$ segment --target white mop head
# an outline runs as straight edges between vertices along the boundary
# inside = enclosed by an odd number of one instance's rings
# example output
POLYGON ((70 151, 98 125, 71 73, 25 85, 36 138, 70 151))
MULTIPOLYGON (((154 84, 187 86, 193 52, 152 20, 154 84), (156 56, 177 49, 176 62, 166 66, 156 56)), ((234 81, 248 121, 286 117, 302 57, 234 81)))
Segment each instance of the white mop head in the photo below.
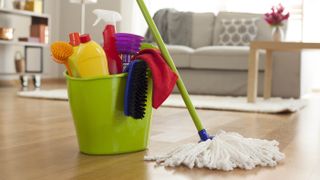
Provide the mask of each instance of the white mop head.
POLYGON ((221 131, 212 140, 208 140, 200 143, 183 145, 166 154, 158 156, 146 156, 144 159, 148 161, 155 161, 160 165, 173 167, 181 165, 184 165, 190 168, 196 167, 222 170, 229 171, 235 168, 252 169, 258 166, 276 166, 277 162, 285 158, 284 154, 280 152, 278 147, 279 143, 275 140, 271 141, 249 138, 245 138, 239 134, 221 131))

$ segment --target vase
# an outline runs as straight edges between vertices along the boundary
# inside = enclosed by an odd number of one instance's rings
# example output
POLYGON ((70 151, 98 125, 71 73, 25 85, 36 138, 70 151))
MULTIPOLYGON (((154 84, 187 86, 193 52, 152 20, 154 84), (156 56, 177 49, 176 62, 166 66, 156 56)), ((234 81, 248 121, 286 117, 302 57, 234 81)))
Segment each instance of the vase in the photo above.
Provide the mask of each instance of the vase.
POLYGON ((284 35, 284 34, 283 30, 281 26, 274 26, 272 30, 272 35, 273 41, 274 41, 278 42, 283 41, 284 35))
POLYGON ((25 59, 23 57, 21 52, 19 51, 17 51, 15 55, 15 68, 17 73, 22 74, 25 72, 25 59))

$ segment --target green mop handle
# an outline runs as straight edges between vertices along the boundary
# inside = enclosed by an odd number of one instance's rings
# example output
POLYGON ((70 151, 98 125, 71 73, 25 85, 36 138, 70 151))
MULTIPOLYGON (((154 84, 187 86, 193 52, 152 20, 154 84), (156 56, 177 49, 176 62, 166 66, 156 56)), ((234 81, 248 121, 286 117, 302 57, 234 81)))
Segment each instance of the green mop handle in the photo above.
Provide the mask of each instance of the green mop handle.
MULTIPOLYGON (((150 29, 152 34, 156 41, 157 45, 158 45, 163 56, 167 63, 170 67, 178 76, 177 85, 181 95, 187 108, 198 131, 201 137, 200 133, 206 133, 204 129, 200 119, 194 107, 184 84, 177 69, 169 52, 166 46, 165 45, 163 40, 145 4, 143 0, 137 0, 137 2, 144 17, 150 29)), ((202 141, 204 139, 209 139, 207 138, 202 138, 201 136, 202 141)))

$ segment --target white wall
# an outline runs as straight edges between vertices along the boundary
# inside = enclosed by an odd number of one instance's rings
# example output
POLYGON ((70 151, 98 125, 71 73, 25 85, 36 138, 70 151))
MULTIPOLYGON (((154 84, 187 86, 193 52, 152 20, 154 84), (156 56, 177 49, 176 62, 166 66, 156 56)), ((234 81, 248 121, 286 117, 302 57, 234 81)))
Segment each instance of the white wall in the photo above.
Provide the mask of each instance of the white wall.
MULTIPOLYGON (((63 1, 61 0, 44 0, 44 12, 50 15, 50 28, 49 33, 50 39, 50 43, 54 41, 59 40, 60 36, 60 1, 63 1)), ((44 78, 48 77, 51 78, 56 78, 61 77, 61 70, 60 72, 61 65, 55 63, 51 60, 50 55, 49 47, 44 49, 44 78)))
POLYGON ((119 31, 126 32, 132 32, 134 25, 134 16, 135 18, 134 9, 133 5, 134 7, 135 0, 120 0, 120 12, 122 16, 122 21, 120 22, 119 31))

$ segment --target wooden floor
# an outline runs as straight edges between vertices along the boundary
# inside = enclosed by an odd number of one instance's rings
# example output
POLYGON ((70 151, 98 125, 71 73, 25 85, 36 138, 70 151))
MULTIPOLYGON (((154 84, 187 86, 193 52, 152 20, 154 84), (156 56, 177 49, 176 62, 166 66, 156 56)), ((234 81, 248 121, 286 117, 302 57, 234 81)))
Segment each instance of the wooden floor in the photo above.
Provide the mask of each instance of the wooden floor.
POLYGON ((292 114, 282 114, 278 115, 232 112, 202 110, 198 111, 205 125, 212 134, 220 129, 238 132, 247 137, 274 139, 280 141, 280 147, 287 157, 276 168, 257 168, 251 171, 239 170, 228 172, 215 171, 204 169, 189 169, 184 167, 172 168, 156 167, 154 162, 143 162, 143 156, 148 153, 158 153, 165 152, 179 144, 190 142, 197 142, 198 138, 194 127, 186 109, 164 108, 154 111, 149 148, 149 150, 130 154, 107 156, 90 156, 79 153, 71 115, 68 103, 64 101, 54 101, 19 98, 15 96, 17 88, 0 88, 0 180, 38 180, 53 179, 57 180, 66 179, 86 179, 91 180, 108 179, 135 179, 139 180, 148 179, 172 179, 176 180, 183 179, 237 179, 272 180, 276 179, 295 180, 320 180, 320 97, 314 97, 310 100, 309 105, 300 112, 292 114))

